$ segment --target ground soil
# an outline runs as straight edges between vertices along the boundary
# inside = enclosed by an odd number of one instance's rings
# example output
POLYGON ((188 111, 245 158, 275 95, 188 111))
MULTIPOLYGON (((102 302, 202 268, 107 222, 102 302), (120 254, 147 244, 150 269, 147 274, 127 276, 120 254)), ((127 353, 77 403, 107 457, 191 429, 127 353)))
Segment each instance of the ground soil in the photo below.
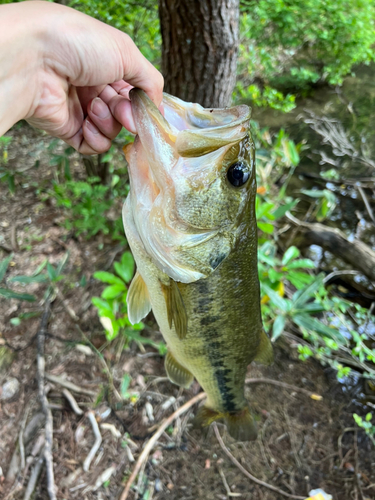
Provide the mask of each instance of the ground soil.
MULTIPOLYGON (((49 138, 23 125, 10 133, 13 139, 9 154, 13 167, 26 171, 18 178, 16 195, 11 196, 5 183, 0 183, 0 261, 7 256, 6 248, 13 248, 13 257, 7 276, 31 274, 44 259, 55 265, 69 250, 69 256, 60 285, 61 295, 53 302, 46 343, 46 372, 67 379, 80 387, 95 392, 95 397, 72 392, 85 412, 81 417, 75 414, 62 394, 62 386, 49 382, 48 398, 53 412, 53 456, 58 499, 118 499, 144 444, 163 419, 201 390, 196 382, 189 390, 180 390, 166 379, 162 358, 154 348, 133 343, 125 351, 120 340, 107 344, 95 309, 91 304, 91 297, 100 294, 101 285, 92 278, 93 271, 109 268, 119 252, 118 244, 100 235, 90 240, 74 237, 61 227, 62 213, 50 200, 41 201, 39 190, 46 191, 55 175, 55 168, 49 165, 46 150, 49 138), (99 424, 112 424, 101 428, 103 440, 88 472, 83 472, 82 464, 94 442, 94 435, 86 413, 92 409, 99 424), (125 373, 131 374, 130 399, 118 401, 114 389, 121 392, 121 382, 125 373), (111 466, 114 474, 102 485, 97 478, 111 466), (81 348, 88 340, 102 353, 103 359, 94 351, 81 348), (79 318, 78 327, 67 311, 69 306, 79 318), (114 388, 110 382, 104 364, 108 367, 114 388), (37 159, 39 168, 32 167, 37 159)), ((297 390, 281 388, 267 383, 247 385, 246 392, 259 427, 258 440, 250 443, 235 443, 221 425, 219 429, 228 449, 253 476, 292 495, 306 497, 311 489, 322 488, 337 500, 375 498, 375 453, 372 444, 363 431, 354 429, 353 411, 363 415, 368 410, 358 402, 361 384, 347 385, 339 384, 331 370, 312 360, 301 362, 292 341, 286 337, 275 343, 275 364, 271 367, 249 366, 248 377, 265 377, 322 395, 322 400, 316 400, 297 390)), ((157 443, 128 497, 149 500, 228 499, 233 496, 247 500, 275 500, 287 498, 249 480, 225 455, 211 429, 203 433, 190 425, 196 406, 170 426, 157 443)), ((30 303, 0 299, 0 340, 4 363, 0 369, 0 386, 14 377, 20 382, 20 388, 12 400, 0 400, 0 498, 22 499, 34 462, 35 449, 44 427, 35 430, 25 450, 26 470, 11 464, 11 458, 17 452, 20 432, 40 410, 37 385, 35 336, 40 325, 45 284, 31 284, 25 289, 19 284, 12 289, 36 294, 38 302, 30 303), (27 312, 38 314, 14 327, 9 320, 27 312)), ((34 498, 47 500, 46 475, 44 468, 35 489, 34 498)), ((150 315, 144 335, 160 342, 161 337, 150 315)), ((71 162, 75 177, 85 175, 78 156, 71 162)))

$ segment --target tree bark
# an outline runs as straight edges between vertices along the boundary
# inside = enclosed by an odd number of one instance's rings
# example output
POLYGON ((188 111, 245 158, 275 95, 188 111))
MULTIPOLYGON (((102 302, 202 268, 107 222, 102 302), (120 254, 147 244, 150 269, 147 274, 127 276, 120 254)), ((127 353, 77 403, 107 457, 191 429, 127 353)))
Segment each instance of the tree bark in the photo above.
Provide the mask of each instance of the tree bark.
POLYGON ((197 102, 206 107, 224 107, 229 105, 235 84, 238 47, 239 17, 239 0, 159 0, 159 11, 162 39, 162 71, 165 81, 165 91, 189 102, 197 102))

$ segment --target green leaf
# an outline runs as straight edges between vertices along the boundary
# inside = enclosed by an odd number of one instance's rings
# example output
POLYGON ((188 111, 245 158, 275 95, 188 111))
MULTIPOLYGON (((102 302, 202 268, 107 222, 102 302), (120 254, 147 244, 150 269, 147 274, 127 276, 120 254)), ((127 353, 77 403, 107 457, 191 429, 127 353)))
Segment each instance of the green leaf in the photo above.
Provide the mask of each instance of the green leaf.
POLYGON ((107 311, 112 312, 112 308, 110 304, 105 300, 98 297, 92 297, 91 302, 92 300, 93 305, 99 309, 107 311))
POLYGON ((286 300, 281 297, 280 296, 277 292, 273 291, 270 287, 264 284, 263 286, 262 284, 262 289, 268 296, 273 304, 282 311, 284 312, 288 312, 290 308, 289 305, 289 301, 286 300))
POLYGON ((116 284, 125 288, 125 286, 122 280, 113 274, 108 272, 102 271, 98 271, 93 274, 93 277, 105 283, 114 284, 116 284))
POLYGON ((47 263, 47 270, 49 278, 52 281, 56 280, 57 276, 57 273, 54 267, 48 262, 47 263))
POLYGON ((296 292, 293 297, 293 308, 300 308, 306 304, 310 299, 314 297, 316 291, 323 285, 324 275, 320 273, 312 283, 303 289, 296 292))
POLYGON ((10 319, 10 323, 14 326, 19 326, 21 323, 21 319, 19 317, 15 317, 10 319))
POLYGON ((297 258, 300 254, 300 252, 297 247, 293 246, 292 246, 288 248, 284 254, 282 260, 282 264, 285 265, 286 265, 291 261, 297 258))
POLYGON ((134 271, 135 266, 133 257, 131 253, 130 252, 126 252, 122 255, 121 262, 122 263, 116 262, 114 263, 114 267, 117 274, 127 283, 129 283, 133 277, 134 271))
POLYGON ((100 296, 104 299, 113 299, 124 293, 124 285, 122 284, 120 285, 112 285, 108 287, 105 288, 100 296))
POLYGON ((310 268, 312 268, 311 269, 316 267, 315 263, 311 260, 306 258, 307 259, 298 259, 288 263, 287 268, 288 269, 289 269, 310 268))
POLYGON ((130 383, 132 379, 132 378, 128 373, 124 374, 123 378, 121 382, 120 391, 121 395, 123 398, 127 398, 128 396, 128 391, 130 383))
POLYGON ((0 282, 2 281, 5 275, 8 268, 10 262, 13 256, 13 254, 10 254, 7 258, 3 259, 0 263, 0 282))
POLYGON ((327 326, 317 319, 313 317, 306 314, 295 314, 292 318, 295 323, 299 326, 306 329, 328 337, 335 340, 341 339, 341 344, 344 339, 345 345, 348 341, 340 333, 336 328, 331 328, 327 326))
POLYGON ((279 219, 285 215, 286 213, 287 212, 291 210, 298 204, 299 200, 297 199, 291 202, 281 206, 272 212, 273 217, 274 215, 275 220, 279 219))
POLYGON ((314 279, 314 276, 312 276, 304 272, 290 270, 286 276, 286 279, 295 286, 298 290, 303 289, 306 285, 311 283, 314 279))
POLYGON ((285 325, 286 320, 285 316, 281 315, 277 316, 273 324, 272 333, 272 340, 274 341, 283 333, 285 325))
POLYGON ((270 223, 258 222, 257 224, 259 229, 265 233, 268 234, 272 234, 274 230, 274 226, 271 224, 270 223))
POLYGON ((45 259, 37 268, 33 273, 32 275, 35 276, 39 274, 46 266, 48 262, 48 259, 45 259))
POLYGON ((303 307, 298 309, 294 309, 295 314, 296 313, 304 313, 311 314, 323 312, 326 310, 325 307, 317 302, 312 302, 314 303, 309 303, 307 304, 303 307))
POLYGON ((43 283, 48 282, 48 276, 45 274, 38 274, 40 275, 32 276, 16 276, 10 279, 9 278, 9 282, 17 282, 25 284, 34 283, 43 283))
POLYGON ((31 302, 36 300, 35 296, 28 294, 17 293, 12 291, 12 290, 0 288, 0 296, 2 296, 8 299, 12 299, 12 298, 20 300, 23 300, 31 302))

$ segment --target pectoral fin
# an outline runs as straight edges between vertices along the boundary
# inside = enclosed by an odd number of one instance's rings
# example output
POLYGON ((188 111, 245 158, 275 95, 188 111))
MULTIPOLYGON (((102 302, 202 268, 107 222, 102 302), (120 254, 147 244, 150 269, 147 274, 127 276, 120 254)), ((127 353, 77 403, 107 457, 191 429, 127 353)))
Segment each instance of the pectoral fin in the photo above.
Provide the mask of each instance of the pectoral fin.
POLYGON ((170 279, 169 285, 162 285, 163 290, 166 304, 169 326, 171 329, 174 324, 177 335, 180 339, 184 339, 187 333, 187 315, 184 303, 179 289, 177 284, 174 280, 170 279))
POLYGON ((138 270, 130 285, 127 296, 128 314, 129 321, 133 324, 139 323, 151 310, 151 305, 148 290, 146 285, 138 270))
POLYGON ((184 388, 189 388, 194 379, 193 375, 185 368, 179 363, 176 360, 168 350, 165 360, 165 367, 168 377, 171 382, 184 388))
POLYGON ((274 357, 273 352, 273 348, 270 340, 266 334, 264 330, 261 331, 260 340, 256 356, 255 355, 254 361, 265 365, 269 365, 273 363, 274 357))

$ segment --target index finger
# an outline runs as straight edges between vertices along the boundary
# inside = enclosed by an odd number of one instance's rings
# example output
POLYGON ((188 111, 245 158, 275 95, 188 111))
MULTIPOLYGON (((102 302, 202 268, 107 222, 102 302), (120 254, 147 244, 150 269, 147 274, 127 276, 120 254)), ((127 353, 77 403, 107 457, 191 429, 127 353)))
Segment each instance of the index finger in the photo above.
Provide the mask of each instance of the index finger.
POLYGON ((144 57, 129 36, 120 32, 122 36, 121 41, 121 53, 124 72, 123 77, 124 80, 133 86, 143 89, 158 107, 161 104, 164 84, 164 79, 160 72, 144 57))

